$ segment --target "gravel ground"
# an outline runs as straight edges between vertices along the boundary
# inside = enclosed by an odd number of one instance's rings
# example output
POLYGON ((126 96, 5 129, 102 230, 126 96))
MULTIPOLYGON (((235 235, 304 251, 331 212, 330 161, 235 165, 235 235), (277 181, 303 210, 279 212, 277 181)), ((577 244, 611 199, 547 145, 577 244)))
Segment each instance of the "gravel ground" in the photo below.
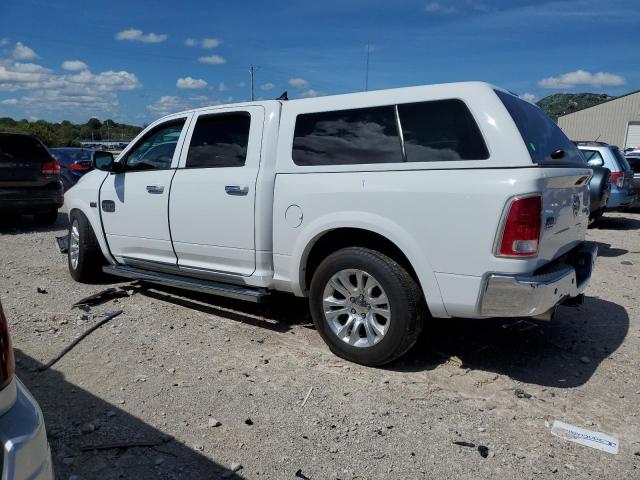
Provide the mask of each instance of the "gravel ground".
POLYGON ((10 322, 18 363, 18 373, 40 403, 45 415, 57 478, 229 478, 232 464, 242 465, 233 478, 313 479, 506 478, 640 478, 639 363, 640 214, 610 214, 587 236, 600 244, 600 257, 583 307, 562 307, 554 322, 506 320, 433 320, 415 348, 401 360, 383 369, 366 368, 343 361, 329 352, 313 329, 304 300, 278 295, 265 306, 134 284, 129 297, 99 305, 87 313, 70 307, 76 300, 112 285, 132 285, 107 279, 104 285, 75 284, 67 272, 66 258, 55 251, 54 237, 66 231, 66 219, 61 215, 55 228, 38 229, 25 220, 0 226, 0 296, 10 322), (619 437, 620 454, 616 456, 553 437, 548 426, 554 419, 619 437), (52 368, 41 373, 35 371, 96 322, 100 313, 120 308, 125 312, 91 334, 52 368))

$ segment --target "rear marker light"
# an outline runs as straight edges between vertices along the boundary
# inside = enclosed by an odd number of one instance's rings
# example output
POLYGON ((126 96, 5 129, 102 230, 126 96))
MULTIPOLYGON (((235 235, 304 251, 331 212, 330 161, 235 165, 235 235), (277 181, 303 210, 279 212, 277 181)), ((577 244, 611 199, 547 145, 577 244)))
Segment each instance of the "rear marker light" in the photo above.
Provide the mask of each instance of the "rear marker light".
POLYGON ((538 252, 541 228, 541 220, 542 200, 540 195, 536 195, 522 198, 516 198, 511 202, 505 223, 504 224, 501 239, 498 250, 499 256, 518 257, 536 256, 538 252))
POLYGON ((46 163, 42 165, 42 174, 45 175, 59 175, 60 173, 60 167, 59 163, 55 161, 51 161, 46 163))
POLYGON ((624 185, 624 172, 612 172, 610 176, 610 182, 615 185, 619 188, 622 188, 624 185))

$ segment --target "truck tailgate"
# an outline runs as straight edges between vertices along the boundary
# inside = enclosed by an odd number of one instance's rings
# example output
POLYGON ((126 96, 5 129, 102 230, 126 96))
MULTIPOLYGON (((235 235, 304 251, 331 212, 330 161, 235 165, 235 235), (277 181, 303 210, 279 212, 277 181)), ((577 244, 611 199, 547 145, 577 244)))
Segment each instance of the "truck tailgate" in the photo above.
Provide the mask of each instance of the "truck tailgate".
POLYGON ((589 221, 589 181, 591 173, 589 169, 561 168, 543 168, 540 189, 542 193, 542 210, 541 233, 538 258, 540 266, 572 249, 584 240, 589 221))

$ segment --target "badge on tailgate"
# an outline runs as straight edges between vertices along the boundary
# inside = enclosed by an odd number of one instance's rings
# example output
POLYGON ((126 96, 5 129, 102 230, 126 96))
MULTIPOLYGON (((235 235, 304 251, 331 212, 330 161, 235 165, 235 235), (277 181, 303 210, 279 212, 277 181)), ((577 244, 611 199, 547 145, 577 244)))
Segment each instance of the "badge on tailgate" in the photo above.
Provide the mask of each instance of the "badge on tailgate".
POLYGON ((573 200, 572 207, 574 216, 578 216, 578 214, 580 210, 580 206, 581 202, 580 199, 580 195, 576 194, 573 195, 573 200))

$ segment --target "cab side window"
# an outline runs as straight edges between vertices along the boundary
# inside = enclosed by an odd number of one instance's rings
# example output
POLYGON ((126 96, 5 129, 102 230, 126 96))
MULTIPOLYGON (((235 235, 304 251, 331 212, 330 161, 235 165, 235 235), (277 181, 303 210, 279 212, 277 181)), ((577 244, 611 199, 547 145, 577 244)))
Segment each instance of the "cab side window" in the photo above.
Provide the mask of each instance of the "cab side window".
POLYGON ((191 139, 185 168, 207 168, 240 167, 245 165, 250 128, 251 118, 248 112, 229 113, 200 116, 197 121, 191 139))
POLYGON ((161 125, 152 130, 135 145, 129 152, 126 159, 126 171, 132 171, 159 170, 171 168, 172 159, 182 130, 185 123, 184 119, 170 122, 161 125))

